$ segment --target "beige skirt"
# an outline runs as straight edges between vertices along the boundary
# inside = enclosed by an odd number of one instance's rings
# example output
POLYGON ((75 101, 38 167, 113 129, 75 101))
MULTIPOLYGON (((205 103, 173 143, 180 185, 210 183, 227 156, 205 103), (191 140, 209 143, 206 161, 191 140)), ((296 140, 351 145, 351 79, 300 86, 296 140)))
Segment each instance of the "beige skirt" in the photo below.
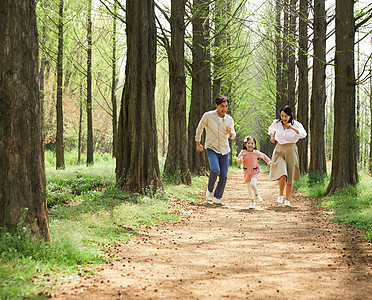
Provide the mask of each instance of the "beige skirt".
POLYGON ((293 184, 293 181, 300 181, 299 159, 298 150, 296 143, 291 143, 289 144, 277 144, 275 148, 273 153, 269 179, 271 180, 275 180, 279 179, 283 175, 287 176, 287 184, 293 184))

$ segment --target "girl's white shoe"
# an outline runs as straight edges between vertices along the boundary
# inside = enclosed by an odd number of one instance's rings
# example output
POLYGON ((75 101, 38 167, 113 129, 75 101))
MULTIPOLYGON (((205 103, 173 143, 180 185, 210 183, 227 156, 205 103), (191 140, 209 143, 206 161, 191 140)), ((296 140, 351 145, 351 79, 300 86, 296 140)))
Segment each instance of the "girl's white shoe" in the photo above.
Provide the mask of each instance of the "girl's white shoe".
POLYGON ((255 207, 256 203, 255 202, 251 202, 249 206, 249 209, 253 209, 255 207))
POLYGON ((283 196, 279 196, 277 200, 278 203, 282 204, 283 202, 283 196))

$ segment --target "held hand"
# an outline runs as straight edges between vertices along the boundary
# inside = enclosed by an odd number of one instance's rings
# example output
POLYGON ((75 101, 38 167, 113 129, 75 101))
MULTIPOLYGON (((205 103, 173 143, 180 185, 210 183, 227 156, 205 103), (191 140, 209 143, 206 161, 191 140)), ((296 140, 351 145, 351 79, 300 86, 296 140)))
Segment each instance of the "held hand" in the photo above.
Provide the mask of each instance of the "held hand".
POLYGON ((273 143, 275 143, 275 138, 273 137, 271 137, 270 141, 273 143))
POLYGON ((229 135, 231 135, 231 127, 229 126, 225 126, 226 129, 229 135))
POLYGON ((200 142, 197 142, 197 151, 202 152, 204 150, 202 144, 201 146, 200 142))
POLYGON ((268 169, 269 168, 271 167, 271 163, 270 161, 267 165, 268 169))

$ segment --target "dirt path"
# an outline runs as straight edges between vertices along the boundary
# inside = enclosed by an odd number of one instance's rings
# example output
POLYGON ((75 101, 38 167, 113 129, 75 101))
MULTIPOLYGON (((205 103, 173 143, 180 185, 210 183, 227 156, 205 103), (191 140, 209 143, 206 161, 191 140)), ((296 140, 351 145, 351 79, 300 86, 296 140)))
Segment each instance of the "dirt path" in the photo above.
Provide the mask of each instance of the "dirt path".
POLYGON ((291 201, 292 207, 283 207, 276 203, 277 183, 268 181, 268 175, 261 174, 258 184, 259 191, 265 201, 253 210, 247 209, 248 205, 246 187, 242 182, 241 172, 230 175, 224 197, 225 206, 216 206, 206 202, 199 205, 188 205, 184 207, 185 216, 178 222, 170 222, 149 228, 126 244, 111 249, 115 256, 110 265, 105 265, 99 273, 90 277, 82 277, 67 281, 57 288, 53 297, 59 299, 219 299, 227 298, 243 299, 372 299, 372 245, 362 241, 361 235, 356 229, 328 222, 326 213, 315 209, 312 202, 297 195, 291 201))

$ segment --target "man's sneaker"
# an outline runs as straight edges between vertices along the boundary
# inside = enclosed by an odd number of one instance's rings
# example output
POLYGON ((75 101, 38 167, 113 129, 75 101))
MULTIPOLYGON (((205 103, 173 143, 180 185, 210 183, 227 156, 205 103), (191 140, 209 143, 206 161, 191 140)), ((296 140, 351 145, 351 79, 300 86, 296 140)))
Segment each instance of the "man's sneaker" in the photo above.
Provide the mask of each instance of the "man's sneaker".
POLYGON ((214 198, 213 199, 213 203, 219 205, 223 205, 224 203, 220 200, 222 199, 214 198))
POLYGON ((263 200, 261 196, 259 195, 257 195, 256 198, 259 203, 263 202, 263 200))
POLYGON ((256 203, 255 202, 251 202, 249 206, 249 209, 253 209, 255 207, 256 203))
POLYGON ((287 200, 285 200, 284 203, 285 206, 291 206, 289 201, 287 200))
POLYGON ((279 196, 277 200, 278 203, 282 204, 283 202, 283 196, 279 196))
POLYGON ((206 196, 207 200, 212 201, 213 199, 213 192, 209 192, 208 188, 206 191, 206 196))

